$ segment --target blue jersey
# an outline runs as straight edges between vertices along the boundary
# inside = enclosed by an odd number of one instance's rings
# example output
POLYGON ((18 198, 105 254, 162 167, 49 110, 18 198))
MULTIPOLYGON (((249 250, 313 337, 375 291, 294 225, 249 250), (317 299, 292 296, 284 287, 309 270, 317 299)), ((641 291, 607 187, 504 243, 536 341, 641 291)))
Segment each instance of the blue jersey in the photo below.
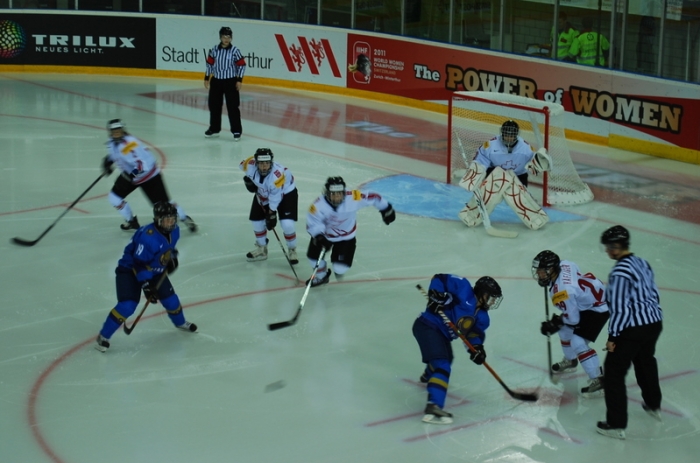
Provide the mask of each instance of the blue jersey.
MULTIPOLYGON (((485 332, 490 324, 490 318, 487 310, 477 309, 477 300, 471 284, 467 279, 456 275, 436 274, 431 281, 429 288, 441 292, 446 292, 452 294, 452 300, 443 310, 444 314, 463 332, 471 344, 476 345, 483 344, 485 340, 485 332)), ((448 339, 456 339, 457 336, 450 327, 446 325, 441 316, 426 311, 421 314, 421 318, 428 324, 440 330, 448 339)))
POLYGON ((175 248, 180 235, 180 231, 178 225, 168 236, 163 234, 156 228, 155 224, 151 223, 138 229, 125 249, 122 258, 118 261, 118 266, 133 270, 139 283, 150 280, 164 272, 169 261, 177 255, 175 248))

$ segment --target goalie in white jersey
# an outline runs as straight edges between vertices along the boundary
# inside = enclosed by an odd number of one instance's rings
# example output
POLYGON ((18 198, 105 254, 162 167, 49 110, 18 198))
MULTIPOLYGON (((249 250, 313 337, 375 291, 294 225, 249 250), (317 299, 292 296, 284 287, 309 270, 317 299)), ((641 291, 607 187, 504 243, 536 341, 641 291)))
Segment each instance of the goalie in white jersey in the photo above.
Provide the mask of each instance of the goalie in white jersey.
POLYGON ((141 226, 125 198, 139 187, 153 205, 163 202, 171 203, 176 207, 179 219, 186 224, 190 232, 194 232, 198 229, 194 221, 184 212, 183 208, 170 201, 160 169, 153 154, 140 140, 126 132, 124 123, 119 118, 108 121, 107 128, 110 139, 106 144, 108 153, 103 160, 102 168, 106 176, 112 174, 114 163, 122 171, 108 195, 109 201, 127 222, 121 225, 122 230, 137 230, 141 226))
MULTIPOLYGON (((307 252, 311 266, 315 267, 322 249, 331 250, 331 261, 337 279, 341 279, 352 265, 356 246, 356 232, 357 228, 356 215, 357 211, 368 206, 373 206, 380 211, 383 221, 388 225, 394 221, 396 217, 392 205, 378 194, 373 192, 365 192, 358 190, 346 191, 346 184, 342 177, 329 177, 325 184, 322 196, 318 197, 310 206, 307 216, 307 231, 312 237, 307 252)), ((328 283, 331 273, 324 258, 320 264, 310 287, 313 287, 328 283)))
MULTIPOLYGON (((535 175, 549 170, 552 163, 551 159, 544 148, 535 151, 531 145, 519 136, 519 126, 515 121, 509 120, 502 124, 501 135, 485 142, 477 151, 473 161, 468 164, 466 173, 460 182, 460 186, 470 191, 478 190, 489 215, 501 200, 505 200, 526 226, 534 230, 541 229, 550 219, 527 190, 529 173, 535 175)), ((482 223, 483 218, 478 208, 476 194, 459 214, 460 219, 469 227, 475 227, 482 223)))
POLYGON ((254 155, 242 161, 238 166, 245 174, 243 179, 247 190, 254 194, 249 215, 249 219, 252 224, 256 240, 254 249, 246 255, 247 260, 251 262, 266 260, 268 254, 267 241, 267 231, 275 229, 279 215, 280 223, 288 249, 288 258, 291 265, 298 264, 298 258, 296 250, 297 242, 295 224, 298 219, 298 194, 293 175, 289 169, 274 161, 273 152, 268 148, 258 148, 254 155))
POLYGON ((591 273, 582 274, 578 266, 570 261, 561 261, 558 255, 551 251, 546 250, 539 253, 532 262, 532 275, 541 287, 548 287, 553 304, 563 312, 561 316, 555 314, 541 325, 541 334, 548 336, 558 332, 565 359, 551 366, 552 373, 559 374, 575 370, 579 362, 589 377, 589 385, 581 389, 581 393, 585 396, 603 395, 603 376, 597 352, 588 345, 595 341, 609 317, 609 309, 606 301, 604 284, 591 273))

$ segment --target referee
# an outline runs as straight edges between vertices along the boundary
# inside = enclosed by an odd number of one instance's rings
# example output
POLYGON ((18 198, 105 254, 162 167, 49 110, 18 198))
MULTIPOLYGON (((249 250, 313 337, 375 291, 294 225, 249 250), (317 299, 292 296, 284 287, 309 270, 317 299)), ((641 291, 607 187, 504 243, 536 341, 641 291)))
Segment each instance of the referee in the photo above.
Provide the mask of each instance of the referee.
POLYGON ((221 130, 222 109, 225 96, 230 126, 235 141, 239 141, 242 133, 242 128, 240 110, 240 90, 246 67, 246 63, 239 49, 231 44, 232 32, 229 27, 222 27, 219 32, 220 43, 213 47, 207 56, 204 83, 205 88, 209 89, 208 104, 210 112, 210 121, 209 128, 205 133, 205 137, 217 137, 221 130))
POLYGON ((621 439, 625 439, 625 429, 628 423, 627 400, 625 378, 631 364, 634 365, 635 375, 644 401, 642 407, 651 416, 660 421, 660 409, 662 396, 659 383, 657 362, 654 356, 657 342, 662 330, 662 311, 659 305, 659 292, 654 280, 654 274, 648 262, 632 254, 629 249, 630 237, 628 230, 617 224, 602 233, 601 240, 608 257, 616 261, 608 279, 606 297, 610 312, 608 331, 609 335, 606 345, 607 353, 604 365, 604 387, 607 412, 605 421, 597 422, 597 431, 606 436, 621 439))

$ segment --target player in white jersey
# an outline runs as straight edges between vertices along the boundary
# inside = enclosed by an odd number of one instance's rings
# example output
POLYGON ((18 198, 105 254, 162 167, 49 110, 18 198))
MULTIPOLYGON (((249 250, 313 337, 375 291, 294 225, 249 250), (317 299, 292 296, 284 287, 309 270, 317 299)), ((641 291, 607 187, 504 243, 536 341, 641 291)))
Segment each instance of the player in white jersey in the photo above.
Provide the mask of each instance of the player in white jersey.
MULTIPOLYGON (((106 144, 108 153, 103 160, 102 167, 106 175, 112 174, 114 163, 121 171, 108 196, 109 202, 115 207, 127 222, 121 225, 122 230, 137 230, 140 226, 137 218, 133 213, 125 198, 135 190, 140 187, 144 193, 153 205, 162 202, 171 202, 168 195, 161 172, 153 155, 147 147, 139 140, 126 132, 124 123, 119 118, 108 121, 107 128, 110 139, 106 144)), ((194 233, 197 229, 197 224, 175 203, 171 203, 176 207, 179 219, 185 223, 189 230, 194 233)))
POLYGON ((246 255, 248 262, 267 260, 267 231, 275 228, 278 218, 283 231, 288 250, 288 257, 291 264, 298 264, 298 258, 296 250, 297 240, 295 229, 295 223, 298 219, 298 194, 293 175, 289 169, 273 161, 274 156, 270 148, 258 148, 254 155, 246 159, 239 164, 239 168, 245 173, 244 182, 248 191, 255 194, 252 202, 249 216, 256 238, 255 249, 246 255))
MULTIPOLYGON (((544 148, 535 151, 531 145, 519 136, 519 125, 510 119, 502 124, 501 135, 485 142, 477 151, 473 161, 468 164, 466 173, 460 182, 460 186, 470 191, 478 190, 489 215, 502 199, 513 209, 526 226, 534 230, 541 229, 550 219, 527 190, 529 173, 534 175, 550 169, 551 159, 544 148)), ((460 219, 469 227, 479 226, 483 220, 477 204, 476 194, 459 214, 460 219)))
POLYGON ((563 360, 551 366, 552 372, 558 374, 574 370, 579 362, 589 377, 589 385, 581 389, 582 395, 590 397, 603 395, 603 376, 599 358, 595 350, 588 345, 596 339, 609 317, 609 309, 606 301, 604 284, 591 273, 582 274, 578 266, 570 261, 561 261, 558 255, 551 251, 546 250, 539 253, 532 262, 532 275, 541 287, 548 287, 553 304, 563 312, 561 316, 555 314, 541 325, 541 334, 548 336, 558 332, 564 356, 563 360))
MULTIPOLYGON (((383 221, 388 225, 394 221, 396 217, 392 205, 378 194, 373 192, 365 192, 358 190, 346 191, 346 184, 342 177, 328 177, 323 190, 323 194, 312 203, 307 215, 307 230, 312 238, 307 251, 307 257, 314 268, 322 249, 332 250, 330 259, 337 279, 341 279, 352 265, 356 246, 356 232, 357 228, 356 215, 358 210, 370 206, 377 208, 381 213, 383 221)), ((313 287, 328 283, 331 273, 324 258, 320 263, 318 270, 311 285, 313 287)))

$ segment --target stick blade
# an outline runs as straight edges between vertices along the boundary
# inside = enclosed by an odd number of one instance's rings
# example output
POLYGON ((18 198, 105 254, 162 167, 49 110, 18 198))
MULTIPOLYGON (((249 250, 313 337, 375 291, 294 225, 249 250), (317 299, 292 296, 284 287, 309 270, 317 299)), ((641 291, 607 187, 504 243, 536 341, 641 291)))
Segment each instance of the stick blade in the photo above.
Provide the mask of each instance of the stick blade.
POLYGON ((486 230, 488 234, 495 237, 506 238, 515 238, 519 235, 518 234, 517 232, 499 229, 498 229, 491 227, 487 227, 486 230))
POLYGON ((273 323, 268 325, 268 330, 273 331, 288 327, 293 325, 295 323, 292 321, 284 321, 286 322, 281 322, 273 323))
POLYGON ((536 402, 539 398, 537 394, 531 393, 523 393, 513 392, 511 395, 513 398, 518 400, 532 402, 536 402))
POLYGON ((30 247, 35 245, 40 240, 35 240, 31 241, 20 239, 22 238, 15 237, 10 241, 13 243, 20 246, 30 247))

